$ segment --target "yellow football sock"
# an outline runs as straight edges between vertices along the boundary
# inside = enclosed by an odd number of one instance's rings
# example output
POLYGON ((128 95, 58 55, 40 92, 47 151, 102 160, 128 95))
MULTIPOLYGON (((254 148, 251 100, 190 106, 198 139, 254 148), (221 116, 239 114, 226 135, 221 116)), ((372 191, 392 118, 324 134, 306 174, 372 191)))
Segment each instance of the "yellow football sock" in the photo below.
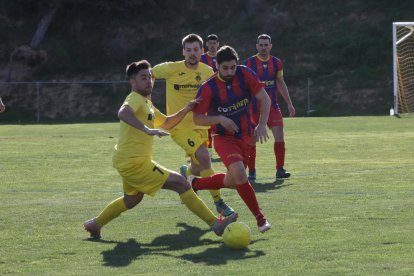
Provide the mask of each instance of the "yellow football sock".
POLYGON ((187 177, 192 174, 191 170, 191 166, 188 166, 186 172, 186 177, 187 177))
POLYGON ((128 210, 124 202, 123 197, 119 197, 121 198, 116 199, 106 206, 96 219, 96 223, 101 227, 102 227, 118 216, 123 212, 127 210, 128 210))
MULTIPOLYGON (((210 193, 214 201, 215 202, 219 202, 217 201, 221 200, 221 195, 220 190, 209 190, 210 193)), ((213 169, 208 169, 201 171, 200 174, 201 177, 208 177, 214 175, 214 173, 213 169)))
POLYGON ((185 204, 187 208, 200 218, 210 226, 212 226, 217 218, 216 218, 212 212, 205 204, 195 193, 192 189, 189 189, 189 190, 179 195, 181 199, 184 204, 185 204))

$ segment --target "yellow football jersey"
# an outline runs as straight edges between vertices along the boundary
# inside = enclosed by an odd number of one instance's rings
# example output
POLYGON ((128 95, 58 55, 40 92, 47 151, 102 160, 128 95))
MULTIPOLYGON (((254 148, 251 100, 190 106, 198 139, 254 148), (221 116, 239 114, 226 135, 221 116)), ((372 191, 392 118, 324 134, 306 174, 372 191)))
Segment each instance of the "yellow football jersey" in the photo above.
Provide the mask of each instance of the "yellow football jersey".
MULTIPOLYGON (((144 132, 133 127, 121 120, 120 123, 120 131, 117 146, 115 144, 114 161, 125 161, 136 158, 145 157, 152 157, 153 136, 145 134, 144 132)), ((155 128, 163 124, 166 120, 166 116, 153 106, 152 102, 150 100, 136 92, 132 91, 126 98, 122 106, 127 105, 133 109, 136 118, 149 128, 155 128)))
MULTIPOLYGON (((184 60, 182 61, 161 63, 152 68, 153 76, 157 79, 166 79, 166 106, 167 116, 175 113, 182 109, 188 102, 194 99, 201 84, 213 75, 213 69, 209 66, 200 62, 197 69, 190 69, 186 67, 184 60)), ((185 117, 174 129, 207 129, 210 127, 200 126, 196 126, 193 121, 193 115, 190 111, 185 117)))

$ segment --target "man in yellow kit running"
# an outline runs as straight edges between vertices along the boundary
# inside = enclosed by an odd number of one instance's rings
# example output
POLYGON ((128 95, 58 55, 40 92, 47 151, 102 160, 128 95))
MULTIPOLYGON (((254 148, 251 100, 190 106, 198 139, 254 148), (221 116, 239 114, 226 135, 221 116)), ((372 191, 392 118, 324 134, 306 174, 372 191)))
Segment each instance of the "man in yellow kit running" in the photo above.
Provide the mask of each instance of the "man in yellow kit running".
POLYGON ((153 196, 161 189, 167 189, 177 192, 186 207, 208 224, 217 235, 221 236, 226 226, 237 219, 237 212, 223 219, 218 219, 204 203, 194 192, 185 178, 177 173, 167 169, 152 160, 152 145, 154 136, 162 137, 169 134, 158 128, 169 129, 177 125, 196 104, 198 99, 190 101, 181 109, 174 114, 166 116, 153 106, 150 98, 153 86, 153 79, 151 73, 151 65, 145 60, 129 64, 126 71, 132 92, 126 98, 118 113, 120 121, 120 134, 113 158, 113 165, 118 171, 122 178, 124 195, 107 205, 98 216, 85 222, 84 227, 90 234, 91 238, 101 239, 101 228, 123 212, 136 206, 143 198, 145 194, 153 196))
MULTIPOLYGON (((211 77, 214 73, 211 67, 205 64, 200 62, 203 46, 203 40, 198 34, 189 34, 183 38, 182 43, 184 60, 173 62, 167 62, 156 65, 151 71, 156 79, 166 79, 166 99, 167 115, 173 114, 185 106, 190 100, 194 99, 197 92, 202 83, 211 77)), ((209 126, 195 126, 193 119, 192 114, 187 114, 181 123, 170 130, 171 137, 185 152, 187 156, 191 157, 191 163, 189 168, 185 165, 181 166, 180 171, 182 175, 194 175, 204 177, 214 175, 211 165, 211 159, 207 147, 209 126)), ((217 211, 225 216, 231 215, 235 211, 227 205, 221 197, 219 190, 210 190, 217 211)))

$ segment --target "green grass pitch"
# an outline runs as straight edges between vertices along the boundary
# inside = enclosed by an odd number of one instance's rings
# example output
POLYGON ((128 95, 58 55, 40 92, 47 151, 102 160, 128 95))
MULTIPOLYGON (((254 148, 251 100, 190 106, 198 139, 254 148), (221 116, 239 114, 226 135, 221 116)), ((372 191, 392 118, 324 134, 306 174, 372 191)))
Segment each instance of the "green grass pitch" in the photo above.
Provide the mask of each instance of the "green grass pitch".
MULTIPOLYGON (((275 182, 273 143, 257 145, 257 181, 253 184, 260 204, 274 228, 262 235, 257 230, 254 219, 234 190, 222 190, 223 198, 239 212, 239 220, 248 224, 252 230, 252 243, 247 250, 233 251, 224 246, 221 238, 216 236, 196 217, 181 204, 178 196, 170 191, 161 191, 155 198, 145 197, 142 203, 110 223, 103 230, 104 239, 98 243, 88 240, 82 226, 84 221, 94 216, 111 201, 122 194, 120 178, 111 164, 111 155, 118 133, 118 123, 43 125, 0 125, 0 274, 23 275, 298 275, 413 275, 414 269, 414 119, 410 117, 383 117, 302 118, 285 119, 286 167, 292 174, 291 179, 275 182)), ((155 140, 154 160, 176 171, 186 160, 182 152, 169 137, 155 140)), ((210 208, 214 208, 208 191, 199 194, 210 208)), ((216 171, 225 171, 215 154, 213 166, 216 171)))

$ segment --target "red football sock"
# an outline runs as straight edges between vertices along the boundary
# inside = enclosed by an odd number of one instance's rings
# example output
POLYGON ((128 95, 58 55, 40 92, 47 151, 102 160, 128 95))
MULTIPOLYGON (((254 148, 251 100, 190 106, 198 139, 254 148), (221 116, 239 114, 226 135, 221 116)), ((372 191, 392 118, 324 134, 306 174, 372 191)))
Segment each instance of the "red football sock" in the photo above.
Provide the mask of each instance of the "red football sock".
POLYGON ((249 181, 245 183, 240 185, 236 185, 236 187, 237 191, 242 199, 255 217, 257 221, 258 224, 263 222, 262 221, 264 220, 264 216, 259 207, 259 205, 256 198, 255 192, 251 185, 249 181))
POLYGON ((284 166, 285 156, 285 142, 275 142, 274 145, 274 151, 276 159, 276 169, 282 168, 284 166))
POLYGON ((196 190, 206 190, 204 189, 211 190, 217 190, 223 188, 224 188, 224 180, 225 174, 223 173, 219 173, 208 177, 200 178, 195 178, 192 183, 192 187, 196 190))
POLYGON ((249 171, 256 171, 256 166, 255 168, 256 160, 256 145, 251 145, 250 148, 250 156, 247 163, 247 168, 248 166, 249 171))

